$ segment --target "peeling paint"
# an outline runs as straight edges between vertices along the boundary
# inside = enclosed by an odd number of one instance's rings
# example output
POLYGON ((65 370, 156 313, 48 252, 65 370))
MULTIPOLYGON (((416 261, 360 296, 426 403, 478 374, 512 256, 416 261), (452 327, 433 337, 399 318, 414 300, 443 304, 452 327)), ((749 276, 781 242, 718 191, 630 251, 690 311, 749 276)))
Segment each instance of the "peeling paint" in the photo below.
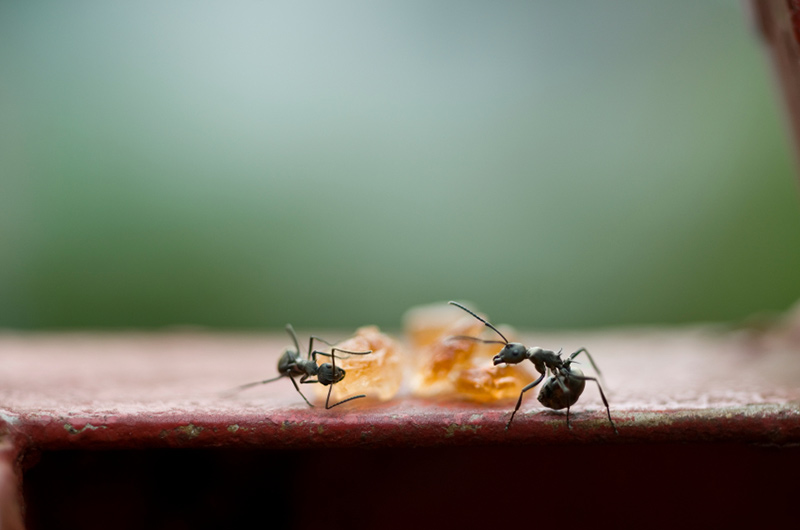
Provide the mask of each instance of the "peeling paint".
POLYGON ((775 415, 799 415, 800 411, 793 408, 788 408, 784 405, 764 404, 755 404, 745 406, 728 408, 696 409, 664 412, 660 411, 632 411, 627 414, 633 419, 633 424, 637 427, 670 426, 677 422, 684 421, 715 420, 721 417, 732 420, 738 417, 749 418, 765 418, 775 415))
POLYGON ((187 435, 189 439, 193 439, 197 437, 204 429, 204 428, 200 426, 196 426, 193 424, 188 424, 188 425, 176 427, 174 430, 180 433, 187 435))
POLYGON ((479 425, 461 425, 453 423, 446 427, 445 438, 449 438, 454 436, 457 431, 464 432, 470 431, 474 434, 483 426, 479 425))
POLYGON ((79 434, 83 432, 88 429, 91 430, 104 429, 108 428, 105 426, 95 426, 89 423, 87 423, 82 429, 77 429, 70 424, 66 422, 63 426, 65 430, 74 435, 79 434))
POLYGON ((0 419, 4 422, 9 425, 14 425, 18 424, 20 420, 17 416, 11 415, 5 412, 0 412, 0 419))
POLYGON ((635 423, 653 427, 656 426, 669 426, 673 424, 675 419, 676 419, 674 414, 667 414, 655 412, 633 412, 632 414, 635 423))

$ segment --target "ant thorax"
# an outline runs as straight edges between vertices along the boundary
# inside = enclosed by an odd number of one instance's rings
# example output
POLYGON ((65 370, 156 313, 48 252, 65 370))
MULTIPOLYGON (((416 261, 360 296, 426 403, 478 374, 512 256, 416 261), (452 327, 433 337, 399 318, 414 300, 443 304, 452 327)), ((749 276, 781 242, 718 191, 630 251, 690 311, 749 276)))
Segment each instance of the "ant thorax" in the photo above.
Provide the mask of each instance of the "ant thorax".
POLYGON ((317 365, 315 361, 299 358, 295 361, 297 366, 301 371, 309 376, 314 376, 318 375, 321 367, 317 365))

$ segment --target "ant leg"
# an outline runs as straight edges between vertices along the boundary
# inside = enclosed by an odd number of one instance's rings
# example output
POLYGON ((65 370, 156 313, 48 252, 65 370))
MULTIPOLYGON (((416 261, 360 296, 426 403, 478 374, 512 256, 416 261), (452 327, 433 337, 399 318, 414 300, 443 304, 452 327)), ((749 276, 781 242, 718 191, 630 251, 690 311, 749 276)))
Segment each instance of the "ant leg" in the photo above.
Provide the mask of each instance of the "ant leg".
POLYGON ((506 432, 509 429, 515 415, 521 405, 523 394, 527 391, 533 388, 541 382, 546 374, 541 374, 536 380, 523 388, 521 392, 518 400, 510 418, 505 428, 506 432))
POLYGON ((566 418, 567 424, 569 430, 572 430, 572 427, 569 420, 570 420, 570 406, 567 406, 567 414, 566 418))
MULTIPOLYGON (((326 409, 330 409, 334 407, 353 400, 361 398, 366 397, 365 395, 359 395, 348 398, 338 402, 333 405, 329 405, 329 402, 333 386, 333 384, 329 385, 329 389, 326 400, 326 409)), ((333 371, 336 374, 335 360, 336 356, 332 353, 330 356, 332 361, 333 371)), ((335 347, 332 351, 337 349, 335 347)), ((371 353, 370 351, 366 353, 371 353)))
POLYGON ((554 379, 564 393, 565 395, 571 392, 569 388, 567 387, 561 377, 567 378, 572 373, 569 373, 564 376, 562 371, 562 373, 553 373, 554 379))
POLYGON ((310 376, 308 374, 304 374, 300 379, 300 383, 303 384, 319 383, 318 379, 308 379, 310 376))
MULTIPOLYGON (((289 378, 292 382, 297 391, 308 405, 311 407, 315 406, 311 404, 301 391, 298 384, 293 377, 289 376, 288 375, 289 378)), ((316 382, 314 381, 309 381, 301 380, 301 383, 305 383, 316 382)))
MULTIPOLYGON (((342 352, 347 354, 362 355, 371 354, 372 350, 367 351, 363 352, 358 352, 340 349, 341 348, 332 348, 332 353, 328 353, 319 351, 313 351, 311 355, 311 359, 316 363, 316 356, 319 355, 325 356, 330 358, 334 358, 336 351, 342 352)), ((342 359, 347 358, 340 356, 338 358, 342 359)))
POLYGON ((324 356, 324 353, 313 350, 313 344, 314 340, 319 341, 329 346, 333 347, 332 352, 336 351, 345 352, 343 353, 362 355, 372 353, 372 351, 362 352, 355 352, 334 347, 333 348, 334 344, 329 342, 322 338, 317 336, 311 335, 309 341, 309 347, 308 354, 309 358, 314 359, 314 355, 322 353, 324 356))
POLYGON ((292 339, 295 345, 297 354, 299 355, 300 353, 300 348, 296 333, 294 329, 291 324, 287 324, 286 327, 287 332, 288 332, 292 339))
POLYGON ((599 391, 603 402, 607 410, 608 418, 614 430, 615 434, 619 434, 617 429, 611 417, 609 405, 599 381, 595 378, 591 377, 579 376, 573 374, 572 377, 576 379, 587 381, 594 381, 598 386, 599 391))
POLYGON ((228 397, 248 388, 276 381, 285 376, 282 374, 278 376, 267 380, 254 382, 238 386, 221 393, 222 397, 228 397))
POLYGON ((331 394, 332 388, 332 384, 329 388, 328 395, 326 401, 326 409, 330 409, 334 407, 353 400, 366 397, 366 395, 359 395, 348 398, 338 402, 332 405, 329 405, 329 401, 331 394))
POLYGON ((605 385, 605 381, 602 373, 595 363, 591 355, 585 347, 582 347, 570 355, 569 359, 571 360, 575 358, 579 353, 585 353, 589 360, 591 365, 605 385))
POLYGON ((307 358, 315 360, 314 355, 315 352, 313 348, 313 344, 315 340, 322 342, 327 345, 332 346, 332 344, 318 336, 311 335, 309 339, 309 346, 307 354, 307 358))
MULTIPOLYGON (((333 349, 332 347, 332 355, 336 355, 335 354, 334 352, 338 351, 343 353, 357 355, 364 355, 371 354, 373 350, 364 351, 360 352, 352 351, 334 347, 333 349)), ((342 358, 341 355, 340 358, 342 358)))

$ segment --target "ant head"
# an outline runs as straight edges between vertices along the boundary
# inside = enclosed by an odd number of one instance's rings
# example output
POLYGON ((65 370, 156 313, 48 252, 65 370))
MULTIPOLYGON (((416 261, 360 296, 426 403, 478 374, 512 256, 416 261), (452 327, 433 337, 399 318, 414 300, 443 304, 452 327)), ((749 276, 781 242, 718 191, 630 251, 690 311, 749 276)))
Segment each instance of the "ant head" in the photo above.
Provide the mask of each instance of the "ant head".
POLYGON ((344 379, 346 373, 345 370, 337 366, 334 367, 331 363, 325 363, 319 366, 317 376, 320 383, 324 385, 329 385, 337 383, 344 379))
POLYGON ((502 350, 498 354, 493 357, 493 364, 496 365, 503 363, 510 364, 517 364, 526 359, 527 348, 522 343, 510 342, 505 344, 502 350))

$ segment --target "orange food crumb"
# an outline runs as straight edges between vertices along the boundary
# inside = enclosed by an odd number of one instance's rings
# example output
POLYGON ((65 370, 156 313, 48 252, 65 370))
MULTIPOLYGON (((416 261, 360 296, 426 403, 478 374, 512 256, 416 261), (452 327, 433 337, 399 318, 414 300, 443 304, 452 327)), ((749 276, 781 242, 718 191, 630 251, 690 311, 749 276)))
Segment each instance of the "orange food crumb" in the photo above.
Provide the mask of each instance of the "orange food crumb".
POLYGON ((461 395, 474 401, 485 402, 516 398, 518 397, 522 389, 530 380, 530 376, 517 366, 481 366, 460 371, 455 378, 455 390, 461 395))
MULTIPOLYGON (((455 307, 444 304, 416 307, 407 313, 405 319, 405 330, 414 349, 414 371, 411 383, 412 393, 422 397, 455 397, 481 402, 488 402, 517 397, 530 378, 529 374, 522 366, 493 366, 492 357, 501 349, 499 344, 484 344, 477 341, 455 338, 461 336, 480 337, 485 328, 482 323, 455 307)), ((514 337, 514 330, 503 326, 501 330, 506 337, 514 337)))
MULTIPOLYGON (((353 351, 373 351, 369 355, 350 355, 337 353, 336 364, 346 371, 345 379, 333 385, 331 404, 355 395, 365 394, 367 398, 385 401, 394 397, 399 390, 402 380, 401 352, 397 341, 382 332, 375 326, 360 327, 354 336, 339 343, 335 347, 353 351)), ((322 385, 314 385, 316 395, 324 400, 329 388, 322 385)), ((330 358, 318 357, 319 362, 330 362, 330 358)))

